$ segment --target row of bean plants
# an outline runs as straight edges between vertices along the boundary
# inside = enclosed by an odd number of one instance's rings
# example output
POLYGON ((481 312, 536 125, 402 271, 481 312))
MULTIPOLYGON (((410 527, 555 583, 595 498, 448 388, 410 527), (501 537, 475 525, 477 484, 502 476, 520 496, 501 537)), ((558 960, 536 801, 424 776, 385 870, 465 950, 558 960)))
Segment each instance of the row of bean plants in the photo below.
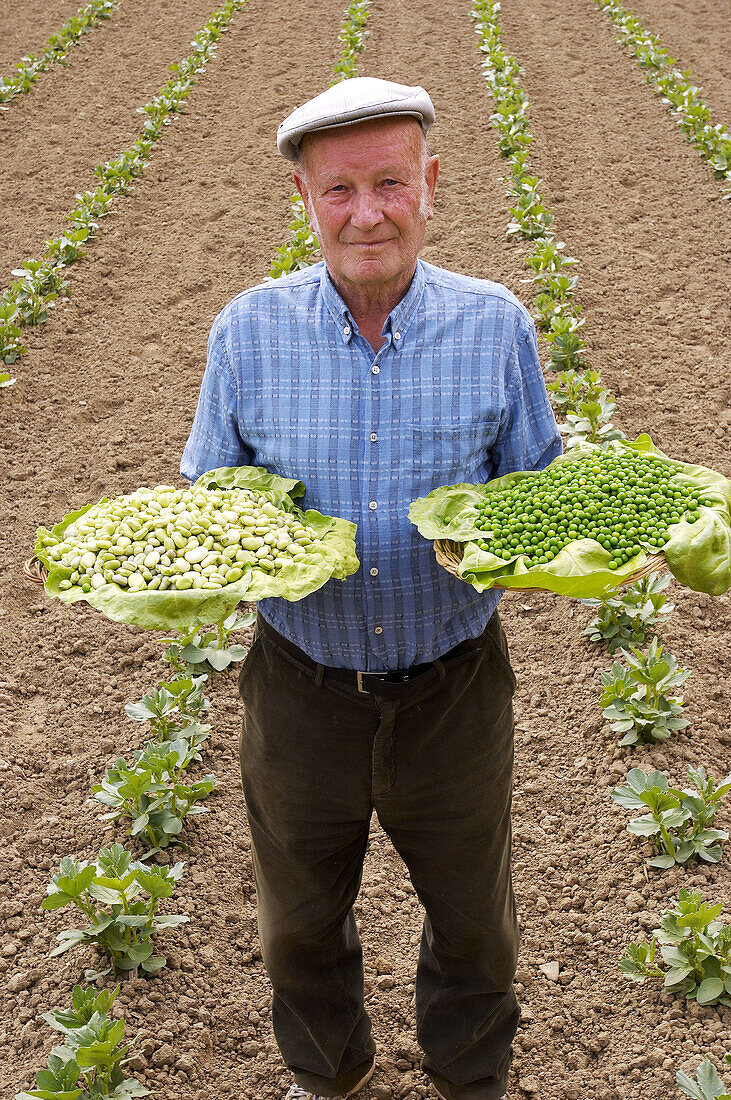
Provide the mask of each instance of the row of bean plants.
POLYGON ((610 423, 615 404, 610 394, 602 388, 598 372, 588 369, 588 354, 581 330, 585 323, 580 303, 574 300, 579 278, 572 270, 579 261, 564 254, 565 243, 557 238, 553 227, 554 216, 547 208, 541 191, 542 181, 534 174, 529 161, 532 138, 527 110, 529 101, 520 81, 521 69, 516 59, 507 53, 502 42, 499 20, 500 4, 495 0, 477 0, 472 13, 480 41, 479 48, 483 55, 482 68, 496 107, 489 120, 498 133, 498 148, 509 164, 508 191, 511 219, 507 231, 508 237, 530 241, 532 248, 524 261, 532 273, 534 320, 549 346, 550 356, 546 367, 557 375, 549 386, 556 404, 567 420, 562 427, 569 446, 585 441, 599 443, 623 436, 610 423))
MULTIPOLYGON (((165 126, 181 111, 181 107, 216 52, 216 44, 246 0, 225 0, 193 38, 191 54, 168 67, 174 75, 160 89, 157 95, 137 111, 146 117, 141 133, 128 149, 93 171, 100 183, 93 189, 77 195, 77 205, 67 216, 68 227, 58 236, 46 242, 46 250, 40 260, 26 260, 20 268, 13 270, 14 281, 0 296, 0 363, 13 364, 28 350, 21 342, 22 327, 43 324, 48 318, 48 312, 58 298, 70 294, 69 282, 65 275, 66 269, 84 256, 83 245, 95 237, 99 220, 109 214, 115 197, 129 194, 134 179, 142 175, 165 126)), ((12 385, 15 381, 6 371, 0 374, 0 387, 12 385)))
MULTIPOLYGON (((101 849, 93 862, 64 856, 48 887, 43 909, 54 910, 69 907, 85 920, 85 926, 62 929, 50 956, 60 955, 77 947, 95 946, 101 961, 83 976, 91 984, 113 973, 154 974, 166 964, 165 957, 157 953, 157 935, 188 921, 187 914, 160 913, 160 902, 171 897, 185 867, 181 861, 171 865, 148 863, 151 857, 172 844, 184 845, 180 838, 186 816, 206 811, 199 804, 215 787, 214 777, 208 774, 190 784, 183 777, 188 766, 202 759, 200 751, 212 728, 202 721, 210 705, 202 690, 208 676, 194 674, 190 667, 157 685, 153 692, 125 708, 129 719, 148 724, 152 737, 135 753, 131 764, 120 756, 101 782, 92 786, 93 795, 108 811, 101 820, 129 822, 129 840, 143 849, 139 857, 119 843, 101 849)), ((148 1090, 135 1079, 125 1076, 125 1066, 134 1057, 133 1042, 125 1041, 125 1020, 111 1018, 110 1011, 119 989, 97 993, 78 985, 73 988, 71 1007, 46 1013, 42 1018, 65 1037, 63 1046, 52 1049, 46 1068, 36 1073, 36 1088, 19 1093, 15 1100, 58 1100, 87 1096, 125 1098, 147 1095, 148 1090)))
POLYGON ((693 84, 691 71, 678 69, 676 62, 662 45, 658 37, 647 32, 635 15, 616 0, 595 0, 597 5, 620 31, 619 43, 628 47, 645 73, 645 79, 661 97, 689 141, 712 168, 717 179, 725 181, 724 197, 731 200, 731 135, 722 124, 713 123, 710 110, 700 94, 701 89, 693 84))
MULTIPOLYGON (((291 219, 289 225, 289 239, 279 247, 269 270, 269 278, 274 279, 290 273, 307 268, 319 258, 319 245, 310 225, 304 205, 299 195, 293 195, 290 200, 291 206, 291 219)), ((353 0, 345 12, 345 20, 338 37, 343 44, 343 49, 334 67, 334 78, 330 86, 358 75, 354 64, 365 47, 366 25, 368 20, 370 0, 353 0)))
MULTIPOLYGON (((181 837, 186 817, 208 812, 200 804, 215 788, 215 777, 209 773, 189 783, 184 776, 189 766, 202 761, 201 748, 210 736, 211 726, 204 721, 211 705, 203 690, 209 676, 244 658, 248 649, 231 641, 233 633, 251 626, 255 615, 234 612, 213 631, 200 630, 164 640, 163 659, 171 666, 173 677, 158 682, 152 692, 124 708, 129 719, 146 725, 151 736, 133 755, 132 763, 120 756, 99 783, 91 785, 94 798, 108 811, 100 815, 101 821, 125 823, 130 841, 143 849, 139 857, 118 843, 101 849, 93 862, 65 857, 49 885, 42 907, 47 910, 70 907, 87 920, 86 927, 63 929, 50 956, 61 955, 78 946, 96 947, 102 965, 84 972, 86 982, 95 982, 112 973, 154 974, 165 965, 165 957, 156 952, 157 933, 189 921, 185 914, 160 914, 160 901, 171 897, 185 867, 181 861, 169 866, 146 862, 171 845, 186 847, 181 837)), ((42 1019, 65 1036, 63 1046, 53 1048, 46 1067, 36 1074, 36 1089, 19 1093, 15 1100, 68 1100, 68 1095, 125 1098, 149 1094, 137 1079, 125 1077, 125 1067, 135 1055, 134 1043, 125 1040, 125 1020, 113 1020, 109 1014, 120 987, 96 993, 79 985, 73 988, 71 1007, 45 1013, 42 1019)))
MULTIPOLYGON (((165 965, 165 957, 156 953, 157 933, 189 921, 185 914, 160 914, 160 901, 171 897, 185 867, 181 861, 169 866, 146 862, 171 845, 186 847, 181 837, 186 817, 207 812, 199 803, 216 787, 213 775, 207 774, 188 784, 184 777, 189 766, 202 760, 201 748, 210 735, 211 726, 203 721, 211 704, 202 691, 210 675, 245 657, 246 648, 231 642, 232 633, 252 625, 254 615, 233 613, 213 632, 199 630, 190 635, 164 639, 164 660, 172 666, 173 678, 159 681, 151 693, 124 707, 128 718, 147 725, 151 736, 134 754, 132 763, 120 756, 101 781, 91 787, 94 797, 107 811, 100 820, 125 822, 130 841, 143 849, 138 859, 118 842, 100 850, 94 863, 65 856, 51 881, 42 907, 50 911, 70 906, 88 921, 85 927, 63 929, 50 956, 61 955, 78 946, 94 946, 100 954, 101 966, 84 972, 86 982, 95 982, 111 973, 154 974, 165 965)), ((113 1021, 109 1013, 120 988, 99 992, 74 986, 71 1007, 47 1012, 42 1018, 64 1036, 64 1046, 53 1048, 46 1068, 36 1073, 36 1089, 19 1093, 15 1100, 68 1100, 68 1095, 113 1097, 118 1100, 149 1094, 139 1081, 125 1077, 124 1067, 134 1056, 134 1042, 125 1041, 125 1020, 113 1021)))
POLYGON ((119 6, 122 0, 90 0, 55 33, 47 41, 39 53, 25 56, 14 66, 15 72, 12 76, 0 79, 0 110, 7 110, 6 104, 19 95, 31 92, 42 74, 56 64, 65 65, 67 56, 72 46, 77 45, 82 37, 104 20, 119 6))
MULTIPOLYGON (((528 163, 532 137, 528 115, 528 98, 520 83, 521 66, 503 49, 497 0, 477 0, 473 11, 486 79, 496 105, 490 121, 498 132, 498 146, 510 164, 508 199, 512 201, 507 236, 531 242, 533 249, 524 261, 533 272, 535 321, 551 348, 547 368, 556 374, 547 384, 557 411, 567 419, 560 426, 570 446, 586 440, 601 446, 624 435, 613 425, 614 400, 602 386, 600 373, 589 368, 586 345, 579 330, 585 322, 574 296, 579 278, 567 271, 578 262, 564 255, 564 244, 556 239, 553 214, 545 205, 539 180, 528 163)), ((592 641, 622 655, 602 677, 602 712, 625 746, 665 740, 688 725, 681 696, 671 693, 691 675, 662 646, 653 630, 673 609, 666 596, 669 576, 651 576, 604 600, 583 601, 599 610, 585 632, 592 641)), ((638 982, 662 976, 666 990, 684 993, 701 1004, 731 1004, 731 925, 716 921, 723 906, 705 903, 699 892, 682 890, 674 906, 661 914, 661 925, 647 944, 631 944, 619 966, 625 975, 638 982), (658 946, 666 971, 656 962, 658 946)), ((664 773, 630 769, 626 785, 613 790, 612 797, 622 808, 643 812, 628 823, 629 832, 653 843, 658 852, 648 864, 659 870, 698 859, 713 864, 721 859, 720 843, 729 834, 711 827, 721 800, 731 789, 731 774, 719 783, 702 767, 688 769, 692 787, 674 789, 664 773)), ((701 1092, 705 1085, 724 1088, 715 1068, 706 1058, 699 1069, 696 1083, 679 1071, 676 1082, 686 1094, 700 1100, 716 1100, 720 1091, 701 1092)))

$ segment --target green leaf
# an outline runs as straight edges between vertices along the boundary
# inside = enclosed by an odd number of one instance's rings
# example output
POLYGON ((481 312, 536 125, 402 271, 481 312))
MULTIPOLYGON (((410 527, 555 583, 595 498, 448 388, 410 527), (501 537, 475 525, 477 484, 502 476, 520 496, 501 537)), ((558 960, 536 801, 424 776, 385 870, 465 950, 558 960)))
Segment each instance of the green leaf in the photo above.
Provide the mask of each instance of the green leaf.
POLYGON ((147 813, 143 813, 134 821, 130 831, 130 836, 135 836, 145 830, 149 822, 149 816, 147 813))
POLYGON ((16 1095, 16 1100, 78 1100, 79 1097, 86 1095, 83 1090, 78 1089, 68 1090, 53 1090, 35 1089, 28 1092, 22 1092, 16 1095))
POLYGON ((668 854, 662 854, 647 860, 648 865, 660 869, 667 869, 673 866, 676 862, 674 858, 668 854))
POLYGON ((115 918, 115 923, 124 927, 137 928, 145 928, 149 923, 149 918, 147 914, 143 914, 133 915, 121 915, 115 918))
POLYGON ((695 1100, 731 1100, 731 1095, 725 1091, 725 1085, 712 1063, 708 1059, 704 1059, 696 1072, 697 1084, 682 1071, 678 1071, 676 1075, 676 1081, 682 1092, 695 1100))
POLYGON ((166 964, 166 958, 159 956, 151 956, 142 962, 142 969, 147 973, 154 973, 161 969, 166 964))
POLYGON ((677 918, 678 926, 682 928, 686 927, 698 931, 702 931, 713 921, 719 916, 723 909, 723 903, 718 903, 714 905, 707 903, 702 903, 693 911, 685 914, 677 918))
POLYGON ((72 897, 62 892, 57 892, 43 899, 41 903, 41 907, 46 910, 51 911, 62 907, 68 904, 74 900, 72 897))
POLYGON ((670 988, 681 984, 692 972, 692 967, 686 966, 682 968, 672 968, 666 972, 664 980, 664 987, 670 988))
POLYGON ((706 978, 700 985, 697 990, 696 999, 700 1004, 709 1004, 715 1002, 721 995, 724 991, 724 982, 717 978, 706 978))

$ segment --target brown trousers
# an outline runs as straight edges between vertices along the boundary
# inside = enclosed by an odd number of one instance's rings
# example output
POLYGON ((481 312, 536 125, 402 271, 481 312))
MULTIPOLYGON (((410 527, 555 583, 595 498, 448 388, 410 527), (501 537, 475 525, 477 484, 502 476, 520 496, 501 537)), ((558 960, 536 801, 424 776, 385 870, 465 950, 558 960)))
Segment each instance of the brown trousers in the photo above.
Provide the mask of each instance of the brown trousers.
POLYGON ((355 1086, 372 1063, 375 1049, 364 1004, 362 953, 352 909, 359 890, 373 809, 408 869, 425 914, 416 981, 416 1034, 425 1055, 421 1066, 448 1100, 496 1100, 504 1094, 519 1012, 512 986, 518 950, 518 930, 510 867, 514 679, 503 631, 496 612, 483 635, 458 656, 446 658, 406 687, 365 696, 279 637, 262 619, 238 683, 246 708, 240 744, 241 771, 251 830, 262 954, 273 988, 273 1025, 281 1053, 299 1085, 321 1096, 337 1096, 355 1086))

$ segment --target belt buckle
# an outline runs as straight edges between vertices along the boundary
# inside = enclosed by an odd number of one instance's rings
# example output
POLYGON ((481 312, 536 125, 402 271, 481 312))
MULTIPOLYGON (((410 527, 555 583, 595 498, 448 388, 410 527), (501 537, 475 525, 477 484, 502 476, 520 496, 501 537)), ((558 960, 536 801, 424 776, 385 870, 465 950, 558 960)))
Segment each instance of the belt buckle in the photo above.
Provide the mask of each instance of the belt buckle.
POLYGON ((356 671, 356 679, 357 689, 359 693, 366 694, 371 694, 363 686, 363 676, 364 674, 360 671, 356 671))

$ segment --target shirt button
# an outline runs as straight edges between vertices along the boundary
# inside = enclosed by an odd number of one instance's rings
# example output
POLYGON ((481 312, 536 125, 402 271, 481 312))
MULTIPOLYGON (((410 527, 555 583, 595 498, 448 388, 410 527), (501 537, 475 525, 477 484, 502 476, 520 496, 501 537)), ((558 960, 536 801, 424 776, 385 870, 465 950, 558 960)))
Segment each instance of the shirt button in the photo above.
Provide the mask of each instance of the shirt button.
POLYGON ((397 331, 397 332, 394 333, 394 339, 396 340, 400 340, 401 338, 401 333, 397 331))
POLYGON ((374 442, 378 441, 378 438, 377 433, 373 432, 370 435, 370 442, 374 442))
POLYGON ((370 510, 374 511, 376 510, 378 506, 376 501, 370 501, 368 506, 370 510))
POLYGON ((349 326, 346 325, 343 329, 343 333, 347 336, 350 335, 351 330, 349 326))
POLYGON ((380 367, 377 365, 373 365, 371 369, 373 374, 376 375, 380 373, 380 367))
POLYGON ((378 575, 379 571, 377 567, 371 567, 370 571, 370 575, 374 577, 378 575))
POLYGON ((382 626, 377 626, 374 628, 374 632, 377 636, 378 635, 382 634, 383 630, 382 626))

